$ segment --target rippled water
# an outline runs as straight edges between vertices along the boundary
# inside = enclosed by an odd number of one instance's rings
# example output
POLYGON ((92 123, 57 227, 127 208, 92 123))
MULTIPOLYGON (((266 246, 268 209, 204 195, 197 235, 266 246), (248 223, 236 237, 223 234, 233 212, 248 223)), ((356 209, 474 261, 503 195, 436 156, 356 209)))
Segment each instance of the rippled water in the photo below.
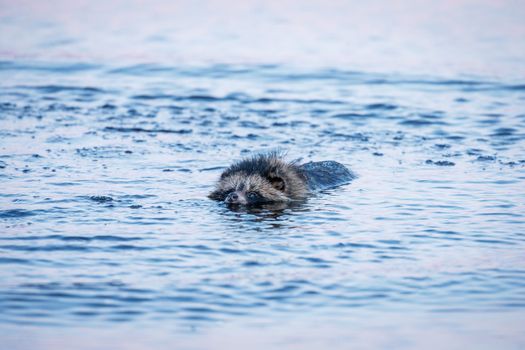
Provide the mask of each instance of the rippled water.
MULTIPOLYGON (((378 73, 335 65, 328 67, 263 62, 178 64, 93 59, 43 60, 18 57, 25 41, 5 49, 0 64, 0 272, 0 335, 10 349, 58 348, 74 342, 80 348, 134 346, 138 349, 177 347, 330 348, 420 348, 465 346, 518 348, 525 345, 522 331, 525 318, 525 78, 508 74, 504 67, 495 75, 421 73, 395 70, 378 73), (246 155, 274 148, 288 149, 288 159, 340 161, 360 176, 352 184, 314 195, 303 205, 280 210, 234 211, 205 198, 224 166, 246 155)), ((516 48, 511 39, 502 55, 509 59, 516 48)), ((2 24, 4 33, 19 27, 13 14, 15 24, 2 24)))

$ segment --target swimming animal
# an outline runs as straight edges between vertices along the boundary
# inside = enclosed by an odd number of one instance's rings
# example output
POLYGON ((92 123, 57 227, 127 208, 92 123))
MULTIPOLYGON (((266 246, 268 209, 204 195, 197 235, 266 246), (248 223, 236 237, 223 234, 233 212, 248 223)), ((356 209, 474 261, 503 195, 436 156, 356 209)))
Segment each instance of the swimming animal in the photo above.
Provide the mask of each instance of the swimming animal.
POLYGON ((291 202, 305 199, 310 192, 336 187, 350 182, 356 178, 355 174, 338 162, 332 161, 311 162, 300 165, 295 161, 289 162, 285 161, 282 152, 269 152, 255 155, 241 160, 228 167, 221 175, 216 185, 215 190, 210 193, 208 197, 214 200, 236 205, 254 205, 268 203, 291 202))

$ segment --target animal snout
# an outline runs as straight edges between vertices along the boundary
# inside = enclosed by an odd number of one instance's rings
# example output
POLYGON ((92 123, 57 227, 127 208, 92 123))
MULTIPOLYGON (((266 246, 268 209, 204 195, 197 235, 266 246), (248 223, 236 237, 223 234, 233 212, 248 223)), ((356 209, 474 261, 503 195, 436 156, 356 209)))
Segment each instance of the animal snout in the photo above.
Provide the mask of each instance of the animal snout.
POLYGON ((226 197, 225 201, 226 203, 235 204, 245 204, 245 201, 244 201, 242 196, 238 195, 240 194, 236 192, 232 192, 226 197))
POLYGON ((238 201, 239 197, 237 193, 233 192, 229 194, 226 199, 227 202, 234 202, 238 201))

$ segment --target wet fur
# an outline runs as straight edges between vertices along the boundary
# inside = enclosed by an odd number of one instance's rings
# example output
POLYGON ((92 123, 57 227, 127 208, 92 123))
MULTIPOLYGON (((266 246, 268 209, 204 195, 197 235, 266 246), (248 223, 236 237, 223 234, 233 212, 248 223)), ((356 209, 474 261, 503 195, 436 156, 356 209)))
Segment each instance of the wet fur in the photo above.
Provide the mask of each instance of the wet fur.
POLYGON ((294 162, 287 162, 283 160, 283 154, 276 152, 261 154, 245 159, 233 164, 222 173, 214 191, 209 196, 209 198, 221 201, 225 201, 229 193, 233 191, 241 195, 253 192, 259 193, 260 197, 257 203, 280 202, 287 202, 304 199, 308 193, 307 178, 299 166, 294 162))

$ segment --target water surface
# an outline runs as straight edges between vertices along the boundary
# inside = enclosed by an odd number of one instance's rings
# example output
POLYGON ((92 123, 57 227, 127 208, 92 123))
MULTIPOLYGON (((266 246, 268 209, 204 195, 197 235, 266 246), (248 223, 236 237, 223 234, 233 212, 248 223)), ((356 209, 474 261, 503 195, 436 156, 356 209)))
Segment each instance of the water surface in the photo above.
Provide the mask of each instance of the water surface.
MULTIPOLYGON (((318 6, 317 29, 299 27, 306 13, 292 11, 298 4, 285 2, 285 10, 262 4, 248 8, 225 5, 216 14, 214 1, 206 4, 201 15, 222 24, 228 11, 252 15, 260 9, 267 20, 252 28, 244 17, 217 33, 209 22, 202 31, 172 22, 158 10, 144 10, 140 4, 121 6, 106 23, 107 12, 100 12, 101 25, 116 30, 106 37, 81 19, 84 12, 91 13, 113 5, 66 5, 54 12, 31 3, 3 5, 2 33, 17 33, 20 40, 3 38, 0 68, 0 288, 0 338, 11 349, 53 349, 75 344, 76 348, 246 348, 384 348, 522 348, 525 344, 522 330, 525 319, 525 86, 522 41, 515 39, 524 29, 518 14, 524 9, 510 1, 496 11, 491 4, 481 4, 471 17, 480 27, 463 31, 456 19, 469 17, 473 6, 467 2, 455 7, 448 27, 439 26, 444 16, 431 21, 430 10, 445 11, 417 5, 397 34, 411 33, 411 27, 426 22, 428 33, 395 37, 380 16, 358 21, 360 13, 376 13, 382 6, 331 6, 318 6), (222 169, 232 162, 259 150, 288 149, 288 160, 338 160, 360 176, 349 185, 314 195, 303 205, 277 210, 233 211, 206 198, 222 169), (290 44, 271 56, 265 45, 243 45, 248 36, 265 39, 272 22, 289 29, 290 44), (425 62, 433 53, 419 46, 439 27, 441 38, 457 38, 447 46, 458 50, 425 62), (344 27, 340 9, 349 10, 356 26, 344 27), (489 38, 483 23, 503 23, 491 33, 504 41, 489 38), (367 42, 368 31, 358 26, 374 28, 378 40, 367 42), (369 42, 348 61, 343 54, 369 42), (396 37, 413 42, 412 50, 397 44, 396 37), (398 60, 389 64, 377 46, 398 60), (125 34, 117 31, 133 20, 137 22, 125 34), (303 62, 312 45, 320 46, 303 62), (308 38, 299 45, 293 37, 308 38), (341 44, 347 33, 349 47, 341 44), (227 33, 246 33, 232 38, 227 33)), ((164 7, 190 23, 195 10, 180 2, 183 10, 164 7)), ((404 19, 402 8, 386 4, 398 20, 404 19)))

